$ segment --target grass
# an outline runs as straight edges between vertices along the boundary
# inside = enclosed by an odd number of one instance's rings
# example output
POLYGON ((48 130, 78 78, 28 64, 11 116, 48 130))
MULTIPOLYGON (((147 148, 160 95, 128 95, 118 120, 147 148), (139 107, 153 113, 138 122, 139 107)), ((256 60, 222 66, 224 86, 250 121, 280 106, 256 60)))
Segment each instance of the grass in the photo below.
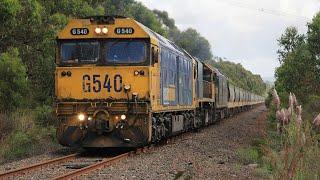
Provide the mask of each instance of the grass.
POLYGON ((241 163, 244 165, 255 164, 259 162, 259 158, 260 158, 258 150, 254 147, 250 146, 250 147, 241 148, 237 150, 237 154, 239 158, 241 163))
POLYGON ((6 162, 31 156, 43 153, 44 152, 50 151, 58 148, 59 146, 55 138, 55 128, 53 125, 49 125, 47 119, 40 119, 50 117, 50 111, 47 107, 45 110, 41 109, 41 112, 39 112, 38 107, 36 110, 24 109, 19 109, 12 113, 0 113, 0 141, 1 145, 0 150, 0 163, 6 162), (44 123, 40 123, 43 121, 44 123))
POLYGON ((56 148, 59 145, 56 145, 55 140, 54 133, 55 135, 55 128, 51 127, 47 128, 34 127, 36 128, 31 129, 27 132, 19 131, 19 130, 11 133, 8 137, 3 143, 5 145, 1 148, 0 153, 0 157, 1 155, 2 159, 7 161, 30 156, 42 153, 42 152, 46 152, 56 148))

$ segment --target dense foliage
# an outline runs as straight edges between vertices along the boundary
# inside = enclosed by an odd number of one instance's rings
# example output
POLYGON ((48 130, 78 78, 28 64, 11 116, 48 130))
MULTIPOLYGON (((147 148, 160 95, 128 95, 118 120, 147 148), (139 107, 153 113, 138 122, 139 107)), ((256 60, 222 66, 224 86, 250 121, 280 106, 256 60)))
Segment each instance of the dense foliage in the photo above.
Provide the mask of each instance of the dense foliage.
POLYGON ((262 79, 260 75, 256 75, 245 69, 242 65, 238 63, 238 64, 228 61, 224 61, 220 58, 216 58, 216 61, 211 61, 213 60, 207 61, 207 62, 218 69, 222 74, 226 75, 233 84, 244 89, 257 93, 255 94, 264 95, 266 91, 266 85, 262 79))
POLYGON ((24 101, 27 90, 26 69, 21 60, 18 53, 17 49, 12 49, 8 52, 0 55, 0 75, 1 73, 0 80, 0 103, 0 109, 5 110, 11 110, 15 107, 19 107, 19 106, 23 105, 24 101))
POLYGON ((282 35, 278 41, 280 48, 278 52, 281 65, 276 71, 276 80, 275 85, 281 97, 285 96, 288 92, 292 92, 296 94, 298 99, 300 99, 303 103, 307 103, 312 95, 320 95, 320 45, 319 47, 320 40, 320 14, 319 12, 307 26, 308 30, 306 34, 299 34, 295 27, 291 27, 287 28, 283 35, 282 35))

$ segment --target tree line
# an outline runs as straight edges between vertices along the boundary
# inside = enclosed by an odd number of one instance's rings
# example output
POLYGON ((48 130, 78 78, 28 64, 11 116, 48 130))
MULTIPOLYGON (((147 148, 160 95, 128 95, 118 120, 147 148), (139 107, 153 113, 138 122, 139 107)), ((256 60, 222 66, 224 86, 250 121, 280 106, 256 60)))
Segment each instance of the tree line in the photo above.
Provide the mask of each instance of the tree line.
POLYGON ((214 57, 214 60, 211 60, 205 61, 209 64, 216 68, 223 74, 228 78, 231 83, 246 90, 248 90, 255 93, 259 95, 265 95, 265 94, 267 87, 266 83, 263 80, 260 75, 254 74, 251 72, 247 70, 239 63, 234 63, 220 57, 214 57))

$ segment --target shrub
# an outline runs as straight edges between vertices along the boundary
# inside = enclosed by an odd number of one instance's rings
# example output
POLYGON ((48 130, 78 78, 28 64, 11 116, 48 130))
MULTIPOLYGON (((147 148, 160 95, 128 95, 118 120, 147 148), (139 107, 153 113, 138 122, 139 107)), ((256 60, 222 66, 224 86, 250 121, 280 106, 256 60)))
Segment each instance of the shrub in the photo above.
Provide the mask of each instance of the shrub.
POLYGON ((8 144, 7 142, 8 145, 4 152, 4 156, 8 159, 19 158, 26 155, 30 151, 32 151, 32 140, 27 134, 20 131, 18 131, 16 132, 11 134, 7 140, 8 144))
POLYGON ((314 119, 320 112, 320 96, 312 95, 310 97, 309 95, 307 102, 304 107, 304 111, 303 116, 307 118, 308 119, 314 119))
POLYGON ((270 107, 272 103, 271 104, 272 100, 272 89, 270 89, 270 90, 267 94, 267 96, 265 100, 265 104, 268 109, 270 107))
POLYGON ((0 113, 0 142, 9 134, 13 131, 14 127, 14 125, 10 120, 10 118, 8 114, 6 113, 0 113))
POLYGON ((8 112, 4 113, 0 113, 0 140, 2 140, 2 141, 9 136, 12 132, 16 130, 27 131, 30 129, 32 129, 34 125, 34 120, 33 122, 34 117, 33 112, 29 110, 25 109, 17 109, 13 112, 9 113, 8 112))
POLYGON ((43 105, 44 106, 40 106, 35 109, 35 122, 38 126, 39 125, 46 127, 52 125, 56 124, 55 123, 54 119, 55 119, 52 111, 52 107, 51 106, 43 105))
POLYGON ((15 131, 11 133, 8 137, 2 144, 4 145, 0 150, 0 159, 7 160, 11 160, 19 158, 26 157, 33 155, 36 155, 40 153, 49 151, 59 146, 56 142, 55 135, 55 128, 51 127, 45 128, 35 127, 29 131, 26 132, 22 131, 15 131))
POLYGON ((51 111, 50 107, 44 107, 39 107, 38 110, 22 109, 18 109, 10 114, 6 113, 0 114, 0 130, 2 138, 0 138, 0 162, 4 162, 9 160, 13 160, 30 156, 35 155, 55 149, 59 146, 55 137, 55 127, 50 125, 45 127, 37 123, 41 120, 42 123, 45 118, 50 118, 49 115, 51 111))
POLYGON ((11 111, 16 108, 24 104, 24 100, 27 92, 28 92, 28 86, 26 76, 26 69, 19 56, 18 49, 12 49, 7 52, 0 55, 0 111, 11 111))

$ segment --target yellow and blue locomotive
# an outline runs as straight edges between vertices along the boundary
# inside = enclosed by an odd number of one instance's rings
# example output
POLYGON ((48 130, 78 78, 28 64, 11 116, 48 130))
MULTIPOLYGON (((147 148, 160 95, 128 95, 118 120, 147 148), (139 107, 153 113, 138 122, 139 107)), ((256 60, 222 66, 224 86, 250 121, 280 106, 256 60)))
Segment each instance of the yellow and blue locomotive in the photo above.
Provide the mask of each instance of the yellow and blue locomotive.
POLYGON ((230 115, 262 102, 263 98, 247 91, 242 90, 234 86, 217 70, 201 62, 173 43, 140 23, 130 18, 119 16, 97 16, 81 19, 72 19, 58 35, 57 39, 56 68, 55 75, 56 113, 59 124, 56 134, 61 145, 68 146, 95 147, 140 147, 192 129, 201 127, 210 124, 219 119, 230 115))

